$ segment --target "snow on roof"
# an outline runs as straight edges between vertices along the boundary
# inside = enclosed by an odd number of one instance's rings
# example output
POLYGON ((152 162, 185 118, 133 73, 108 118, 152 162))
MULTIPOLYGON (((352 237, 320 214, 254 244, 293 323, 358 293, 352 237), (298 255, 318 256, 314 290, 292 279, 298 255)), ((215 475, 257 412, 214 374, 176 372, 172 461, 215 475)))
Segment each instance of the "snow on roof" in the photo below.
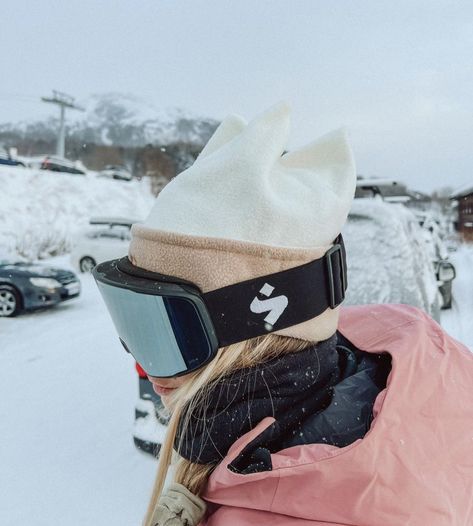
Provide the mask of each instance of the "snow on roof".
POLYGON ((356 185, 359 186, 388 186, 386 185, 392 186, 400 184, 400 183, 396 181, 391 179, 375 178, 360 178, 359 180, 358 178, 356 185))
POLYGON ((387 196, 385 197, 385 201, 395 203, 403 203, 407 202, 411 200, 411 197, 407 195, 400 195, 396 196, 387 196))
POLYGON ((470 182, 464 185, 463 185, 451 194, 450 199, 454 199, 462 197, 471 194, 473 194, 473 184, 470 182))

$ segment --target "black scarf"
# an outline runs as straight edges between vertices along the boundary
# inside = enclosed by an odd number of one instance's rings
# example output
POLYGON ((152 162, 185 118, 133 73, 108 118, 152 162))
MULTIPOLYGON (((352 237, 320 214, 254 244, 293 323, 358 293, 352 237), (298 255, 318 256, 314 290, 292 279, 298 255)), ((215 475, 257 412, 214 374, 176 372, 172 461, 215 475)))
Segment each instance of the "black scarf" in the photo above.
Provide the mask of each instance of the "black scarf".
POLYGON ((187 420, 182 417, 176 437, 175 447, 181 456, 193 462, 206 464, 219 462, 226 454, 231 445, 240 437, 252 429, 266 416, 274 417, 278 423, 278 433, 277 440, 282 444, 291 440, 307 418, 321 411, 329 405, 332 397, 332 388, 339 380, 339 355, 336 348, 338 338, 334 335, 329 339, 302 351, 286 354, 254 367, 239 370, 214 384, 205 398, 204 408, 196 409, 191 415, 184 430, 181 424, 187 420))

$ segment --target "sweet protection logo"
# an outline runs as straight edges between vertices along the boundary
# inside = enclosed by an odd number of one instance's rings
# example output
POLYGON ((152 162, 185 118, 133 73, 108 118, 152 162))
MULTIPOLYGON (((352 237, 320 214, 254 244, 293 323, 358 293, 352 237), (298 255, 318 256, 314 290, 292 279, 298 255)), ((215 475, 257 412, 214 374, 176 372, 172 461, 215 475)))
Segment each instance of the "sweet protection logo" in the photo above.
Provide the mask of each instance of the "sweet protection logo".
POLYGON ((250 305, 251 312, 258 314, 268 312, 268 313, 264 320, 269 325, 273 326, 284 312, 288 304, 288 298, 284 295, 282 295, 271 298, 270 297, 274 290, 274 287, 267 283, 265 283, 259 292, 270 299, 263 300, 259 300, 256 296, 250 305))

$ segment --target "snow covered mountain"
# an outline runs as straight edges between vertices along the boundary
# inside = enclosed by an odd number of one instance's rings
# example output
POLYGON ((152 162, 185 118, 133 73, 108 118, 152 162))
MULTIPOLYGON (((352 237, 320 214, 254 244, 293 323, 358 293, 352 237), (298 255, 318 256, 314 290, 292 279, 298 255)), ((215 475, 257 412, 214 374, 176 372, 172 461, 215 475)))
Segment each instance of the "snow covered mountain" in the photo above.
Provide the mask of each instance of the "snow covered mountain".
MULTIPOLYGON (((133 147, 140 147, 150 144, 162 145, 180 142, 201 145, 205 144, 219 122, 213 119, 196 116, 178 109, 164 111, 137 97, 118 93, 95 94, 77 103, 84 108, 84 112, 69 110, 66 117, 67 121, 68 139, 107 145, 133 147)), ((0 124, 0 142, 10 143, 16 139, 37 141, 39 137, 46 142, 53 142, 57 136, 58 118, 52 116, 50 120, 0 124)))

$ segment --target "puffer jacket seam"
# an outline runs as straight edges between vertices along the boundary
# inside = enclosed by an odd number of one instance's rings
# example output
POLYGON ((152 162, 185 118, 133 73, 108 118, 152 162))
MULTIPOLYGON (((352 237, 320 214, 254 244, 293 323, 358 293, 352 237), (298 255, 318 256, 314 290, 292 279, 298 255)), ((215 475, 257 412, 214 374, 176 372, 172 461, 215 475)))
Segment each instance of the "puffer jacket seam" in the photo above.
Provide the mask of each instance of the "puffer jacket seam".
MULTIPOLYGON (((401 328, 420 322, 417 318, 416 320, 411 320, 407 321, 395 326, 384 332, 380 335, 377 335, 363 343, 363 348, 374 346, 380 343, 390 334, 394 331, 396 331, 401 328)), ((339 327, 338 329, 340 333, 350 341, 350 336, 346 333, 344 329, 339 327)), ((360 350, 365 350, 361 347, 359 347, 360 350)))
POLYGON ((278 477, 276 487, 270 504, 269 509, 270 513, 272 511, 274 502, 278 491, 281 479, 281 474, 280 470, 275 471, 277 472, 278 477))

